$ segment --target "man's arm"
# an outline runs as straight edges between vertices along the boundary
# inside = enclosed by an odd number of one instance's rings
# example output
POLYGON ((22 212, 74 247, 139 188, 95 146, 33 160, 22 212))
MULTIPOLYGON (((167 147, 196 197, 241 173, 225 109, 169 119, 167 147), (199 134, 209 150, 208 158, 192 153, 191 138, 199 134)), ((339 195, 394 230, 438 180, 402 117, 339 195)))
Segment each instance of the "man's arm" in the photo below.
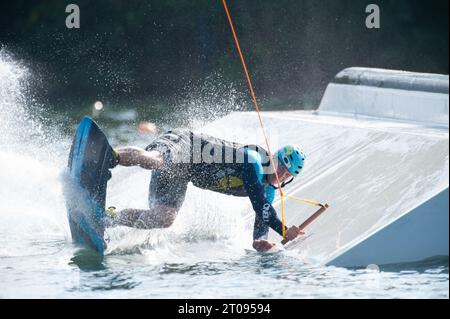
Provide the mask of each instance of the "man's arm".
POLYGON ((254 230, 253 236, 255 240, 263 238, 267 238, 269 227, 276 231, 278 234, 282 235, 282 224, 274 208, 265 196, 264 190, 258 179, 256 172, 253 167, 253 165, 249 163, 244 163, 243 179, 244 185, 253 207, 256 214, 254 230))
MULTIPOLYGON (((266 198, 264 190, 258 179, 257 174, 252 164, 244 163, 243 181, 248 195, 251 201, 255 214, 255 220, 253 236, 254 240, 253 247, 258 251, 267 251, 276 245, 267 241, 268 231, 269 233, 269 227, 273 229, 282 237, 282 223, 278 217, 275 210, 267 198, 266 198)), ((295 226, 288 228, 285 226, 286 243, 296 238, 300 235, 305 233, 295 226)))

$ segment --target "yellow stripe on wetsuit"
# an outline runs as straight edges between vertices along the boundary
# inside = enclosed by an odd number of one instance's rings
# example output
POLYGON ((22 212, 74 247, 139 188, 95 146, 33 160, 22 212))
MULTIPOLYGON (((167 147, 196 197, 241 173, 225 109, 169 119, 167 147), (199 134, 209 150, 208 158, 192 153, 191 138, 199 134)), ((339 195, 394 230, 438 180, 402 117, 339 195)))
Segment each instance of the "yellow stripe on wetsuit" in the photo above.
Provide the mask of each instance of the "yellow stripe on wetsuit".
POLYGON ((234 176, 229 176, 228 178, 226 177, 221 178, 217 180, 217 185, 215 186, 208 187, 209 190, 216 191, 221 190, 225 191, 228 189, 241 187, 244 185, 242 179, 239 178, 234 176))

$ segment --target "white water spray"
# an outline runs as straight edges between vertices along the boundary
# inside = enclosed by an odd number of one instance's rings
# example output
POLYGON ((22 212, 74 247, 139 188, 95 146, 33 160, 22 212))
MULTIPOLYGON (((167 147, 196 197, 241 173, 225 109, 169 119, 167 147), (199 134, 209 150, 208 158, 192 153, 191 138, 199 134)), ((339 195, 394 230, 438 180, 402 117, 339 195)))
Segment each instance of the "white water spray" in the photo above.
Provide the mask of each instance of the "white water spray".
POLYGON ((60 153, 65 141, 61 141, 57 133, 51 134, 45 131, 42 124, 33 115, 33 101, 26 95, 29 76, 28 70, 15 60, 3 49, 0 53, 0 158, 0 203, 2 207, 0 214, 0 233, 8 245, 0 246, 0 256, 10 256, 34 254, 33 247, 30 243, 51 240, 63 240, 68 237, 68 231, 64 207, 60 177, 61 170, 64 166, 63 161, 56 154, 60 153))
MULTIPOLYGON (((0 132, 0 146, 2 150, 0 154, 0 202, 3 208, 0 214, 0 234, 12 244, 0 246, 0 256, 24 256, 39 253, 41 249, 32 244, 58 241, 58 247, 65 246, 70 239, 61 177, 65 169, 71 138, 62 136, 46 117, 43 108, 33 102, 28 94, 30 76, 29 71, 3 50, 0 55, 0 132)), ((190 186, 187 193, 186 200, 173 226, 168 229, 145 231, 122 227, 106 231, 110 240, 108 253, 117 254, 143 253, 150 262, 220 260, 241 256, 251 245, 251 234, 245 231, 248 227, 242 217, 243 213, 247 213, 249 205, 248 199, 235 198, 200 190, 190 186)), ((119 167, 113 170, 113 178, 108 182, 107 205, 113 205, 119 208, 147 208, 148 188, 150 172, 139 168, 129 168, 119 167)), ((39 247, 47 247, 56 245, 39 245, 39 247)))

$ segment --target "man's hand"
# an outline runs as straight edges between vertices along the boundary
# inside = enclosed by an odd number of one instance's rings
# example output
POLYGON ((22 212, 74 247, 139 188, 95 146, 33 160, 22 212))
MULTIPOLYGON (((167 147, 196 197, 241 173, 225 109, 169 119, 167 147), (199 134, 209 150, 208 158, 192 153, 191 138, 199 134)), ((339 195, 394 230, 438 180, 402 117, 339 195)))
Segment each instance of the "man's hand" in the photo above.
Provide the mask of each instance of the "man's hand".
POLYGON ((305 235, 305 232, 301 230, 300 229, 300 228, 296 226, 293 226, 286 230, 286 237, 282 242, 283 245, 296 238, 301 235, 305 235))
POLYGON ((253 243, 253 247, 256 251, 261 252, 265 252, 273 248, 276 244, 265 240, 255 240, 253 243))

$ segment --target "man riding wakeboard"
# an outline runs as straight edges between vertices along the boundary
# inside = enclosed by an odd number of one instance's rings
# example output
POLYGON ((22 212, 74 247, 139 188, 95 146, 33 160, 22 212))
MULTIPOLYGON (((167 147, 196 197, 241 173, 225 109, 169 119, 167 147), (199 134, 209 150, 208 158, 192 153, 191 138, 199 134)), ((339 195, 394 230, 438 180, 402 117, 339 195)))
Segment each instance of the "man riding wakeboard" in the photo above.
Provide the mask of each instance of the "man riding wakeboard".
MULTIPOLYGON (((152 171, 149 193, 149 209, 126 209, 116 212, 115 208, 109 208, 106 212, 106 226, 111 227, 120 225, 143 229, 166 228, 172 225, 184 201, 188 183, 192 182, 195 187, 225 194, 242 197, 249 197, 255 212, 255 219, 253 235, 253 247, 261 253, 272 248, 277 244, 267 241, 269 227, 282 236, 282 225, 272 204, 275 196, 277 181, 267 152, 262 147, 254 145, 244 145, 220 139, 204 134, 198 134, 188 130, 173 130, 162 135, 144 149, 136 147, 127 147, 114 149, 116 164, 123 166, 138 166, 152 171)), ((305 155, 298 146, 288 145, 274 153, 274 162, 282 188, 300 174, 304 167, 305 155)), ((304 234, 297 226, 285 227, 286 242, 294 239, 298 236, 304 234)))

